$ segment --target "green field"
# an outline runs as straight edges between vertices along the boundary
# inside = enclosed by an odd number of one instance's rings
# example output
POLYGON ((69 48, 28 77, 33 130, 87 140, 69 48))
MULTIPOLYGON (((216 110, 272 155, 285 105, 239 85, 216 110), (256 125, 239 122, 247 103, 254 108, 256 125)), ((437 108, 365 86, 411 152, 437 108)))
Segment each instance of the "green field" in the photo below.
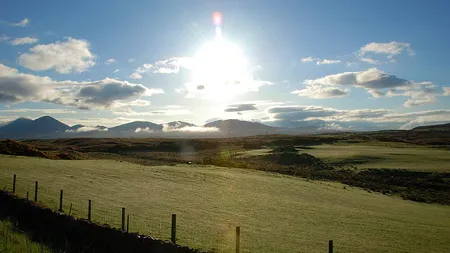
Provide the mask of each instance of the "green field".
MULTIPOLYGON (((321 145, 305 147, 298 147, 300 153, 308 153, 314 156, 318 157, 335 164, 344 165, 352 165, 361 168, 369 168, 408 169, 422 171, 450 172, 450 151, 446 150, 408 144, 396 143, 365 142, 363 143, 340 143, 329 145, 321 145)), ((244 151, 243 155, 264 155, 271 151, 271 149, 257 149, 257 150, 244 151)))
POLYGON ((41 244, 31 241, 27 235, 14 229, 11 223, 12 222, 0 220, 0 252, 5 253, 15 253, 32 252, 51 253, 52 251, 47 247, 41 244))
POLYGON ((121 207, 126 207, 131 217, 130 231, 137 231, 162 239, 169 239, 171 214, 177 213, 177 235, 179 244, 207 250, 214 249, 220 252, 234 252, 234 226, 241 226, 241 252, 327 252, 327 241, 333 238, 336 252, 448 252, 450 248, 450 207, 434 204, 417 203, 366 191, 337 183, 313 181, 254 170, 221 168, 212 166, 184 165, 147 167, 124 162, 101 160, 70 161, 8 156, 0 156, 0 187, 11 189, 12 175, 17 174, 17 193, 23 197, 28 190, 33 197, 34 180, 40 181, 40 202, 57 209, 60 189, 65 191, 65 212, 73 202, 72 214, 86 218, 88 198, 93 200, 93 221, 119 226, 121 207))

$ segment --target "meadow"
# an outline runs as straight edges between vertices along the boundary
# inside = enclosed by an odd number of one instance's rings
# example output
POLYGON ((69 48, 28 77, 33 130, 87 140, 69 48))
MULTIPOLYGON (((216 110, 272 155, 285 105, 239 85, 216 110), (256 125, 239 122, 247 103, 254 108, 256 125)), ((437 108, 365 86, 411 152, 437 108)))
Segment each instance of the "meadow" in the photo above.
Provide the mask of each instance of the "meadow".
MULTIPOLYGON (((419 171, 440 172, 450 172, 450 151, 442 149, 433 148, 428 146, 422 146, 410 144, 398 143, 374 142, 348 143, 346 142, 338 142, 340 143, 305 146, 296 146, 299 153, 307 153, 319 158, 323 159, 334 166, 354 166, 360 169, 374 168, 397 169, 403 169, 419 171)), ((264 155, 270 153, 271 149, 257 149, 241 152, 245 156, 253 156, 264 155)))
POLYGON ((0 252, 5 253, 15 253, 32 252, 49 253, 53 252, 47 246, 35 242, 30 240, 28 236, 24 233, 15 229, 12 223, 8 221, 0 220, 0 252))
POLYGON ((335 252, 449 252, 450 206, 413 202, 333 182, 313 181, 291 176, 255 170, 227 168, 205 165, 144 166, 126 162, 107 160, 59 160, 1 155, 0 186, 11 190, 12 174, 17 174, 17 194, 25 197, 28 190, 31 199, 34 193, 34 181, 39 181, 39 202, 57 210, 60 190, 64 189, 64 210, 67 214, 72 204, 71 214, 81 218, 87 218, 88 199, 92 200, 92 212, 94 222, 110 224, 119 228, 121 208, 125 206, 130 218, 130 231, 144 233, 156 238, 170 239, 171 213, 177 214, 177 235, 179 244, 195 248, 220 252, 234 252, 234 230, 237 225, 241 227, 241 252, 326 252, 328 240, 334 240, 335 252))

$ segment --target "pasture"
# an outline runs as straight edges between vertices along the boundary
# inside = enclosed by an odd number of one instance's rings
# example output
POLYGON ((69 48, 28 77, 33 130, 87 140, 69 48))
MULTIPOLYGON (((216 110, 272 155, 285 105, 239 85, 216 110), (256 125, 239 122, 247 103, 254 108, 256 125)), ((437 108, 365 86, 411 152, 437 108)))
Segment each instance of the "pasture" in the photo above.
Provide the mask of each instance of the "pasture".
POLYGON ((15 253, 32 252, 51 253, 52 251, 47 247, 43 245, 30 240, 28 236, 22 232, 16 230, 13 226, 11 222, 7 221, 0 220, 0 252, 5 253, 15 253))
MULTIPOLYGON (((370 142, 354 143, 340 142, 342 143, 316 145, 312 146, 298 146, 299 153, 307 153, 319 158, 322 158, 333 165, 346 166, 354 166, 361 169, 368 168, 405 169, 420 171, 441 172, 450 172, 450 151, 447 150, 409 144, 397 143, 370 142)), ((257 149, 241 152, 245 156, 263 155, 269 153, 272 149, 257 149)))
POLYGON ((334 239, 335 252, 449 252, 450 206, 418 203, 367 191, 338 183, 314 181, 262 171, 194 165, 156 166, 143 166, 125 162, 105 160, 85 160, 77 161, 57 160, 1 155, 0 186, 11 190, 12 175, 17 174, 16 193, 25 198, 27 190, 33 197, 34 191, 34 181, 39 181, 39 202, 54 209, 58 208, 60 190, 64 189, 64 212, 68 212, 72 203, 71 213, 78 217, 87 218, 88 199, 92 199, 92 212, 94 222, 110 224, 119 228, 121 207, 125 207, 131 218, 130 227, 131 232, 137 231, 162 239, 170 239, 171 213, 177 213, 177 236, 179 244, 195 248, 220 252, 234 252, 234 230, 236 226, 241 226, 241 252, 326 252, 328 239, 334 239))

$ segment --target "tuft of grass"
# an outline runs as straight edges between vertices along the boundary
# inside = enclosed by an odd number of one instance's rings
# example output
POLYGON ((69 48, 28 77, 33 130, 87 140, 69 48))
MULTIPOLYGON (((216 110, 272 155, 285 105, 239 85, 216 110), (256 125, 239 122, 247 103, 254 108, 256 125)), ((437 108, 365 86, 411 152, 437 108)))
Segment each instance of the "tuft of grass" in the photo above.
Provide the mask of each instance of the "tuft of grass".
POLYGON ((448 234, 450 206, 418 203, 367 191, 337 183, 329 182, 308 181, 300 178, 254 170, 194 165, 159 166, 142 166, 130 163, 104 160, 77 161, 52 160, 24 157, 1 156, 0 185, 6 185, 10 188, 13 174, 17 174, 17 195, 24 197, 27 191, 33 196, 34 181, 39 181, 39 202, 57 210, 60 190, 64 190, 64 212, 68 212, 72 203, 72 214, 80 218, 87 218, 88 199, 92 200, 93 222, 107 223, 114 227, 120 227, 121 208, 126 206, 126 211, 130 216, 130 230, 169 240, 171 213, 177 213, 177 235, 179 244, 206 250, 214 249, 218 252, 233 252, 235 227, 241 226, 241 252, 325 252, 328 240, 333 239, 336 252, 448 252, 450 245, 448 234))
POLYGON ((24 233, 15 229, 10 221, 0 220, 0 252, 5 253, 14 253, 33 252, 48 253, 52 253, 53 251, 45 245, 37 243, 29 239, 29 237, 24 233))

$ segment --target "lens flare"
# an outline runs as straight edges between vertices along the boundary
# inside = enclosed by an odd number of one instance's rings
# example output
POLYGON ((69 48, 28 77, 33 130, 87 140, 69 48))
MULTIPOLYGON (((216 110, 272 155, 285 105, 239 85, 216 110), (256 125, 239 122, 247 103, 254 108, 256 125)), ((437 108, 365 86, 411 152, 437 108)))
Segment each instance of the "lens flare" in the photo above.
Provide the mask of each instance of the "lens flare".
POLYGON ((222 14, 219 12, 214 12, 212 18, 213 24, 217 26, 221 26, 222 24, 222 14))

